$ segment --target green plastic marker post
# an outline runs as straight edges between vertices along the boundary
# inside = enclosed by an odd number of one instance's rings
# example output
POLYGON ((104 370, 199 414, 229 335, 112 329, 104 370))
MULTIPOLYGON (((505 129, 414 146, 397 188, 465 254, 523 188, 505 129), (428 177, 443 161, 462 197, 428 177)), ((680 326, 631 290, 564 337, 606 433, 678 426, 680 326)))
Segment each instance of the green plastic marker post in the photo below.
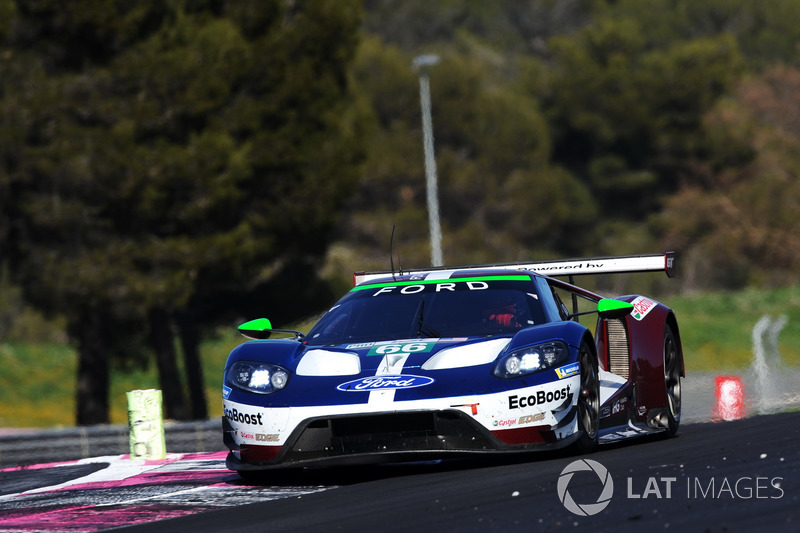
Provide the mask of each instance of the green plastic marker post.
POLYGON ((162 391, 153 389, 146 390, 135 390, 126 393, 128 405, 129 425, 130 458, 133 460, 138 459, 157 460, 166 458, 166 449, 164 428, 162 412, 162 391))

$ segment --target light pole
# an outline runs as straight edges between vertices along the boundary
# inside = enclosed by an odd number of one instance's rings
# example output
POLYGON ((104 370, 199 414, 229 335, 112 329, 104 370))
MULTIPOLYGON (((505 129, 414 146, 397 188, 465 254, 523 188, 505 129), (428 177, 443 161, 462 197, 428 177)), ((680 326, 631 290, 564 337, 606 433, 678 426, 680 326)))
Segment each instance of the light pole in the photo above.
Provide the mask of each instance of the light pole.
POLYGON ((428 68, 440 62, 438 55, 418 55, 411 64, 419 71, 420 81, 420 96, 422 116, 427 192, 427 200, 431 249, 431 263, 433 267, 443 266, 441 243, 441 230, 440 226, 436 168, 431 111, 430 86, 428 72, 428 68))

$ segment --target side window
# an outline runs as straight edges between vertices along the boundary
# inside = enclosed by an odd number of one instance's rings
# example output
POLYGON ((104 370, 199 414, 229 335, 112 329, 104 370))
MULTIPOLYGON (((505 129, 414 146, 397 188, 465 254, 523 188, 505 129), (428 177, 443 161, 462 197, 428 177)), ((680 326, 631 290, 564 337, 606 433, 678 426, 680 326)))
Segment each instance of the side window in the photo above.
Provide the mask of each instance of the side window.
POLYGON ((561 318, 564 320, 567 320, 570 314, 570 311, 564 303, 559 294, 559 291, 555 287, 551 287, 553 294, 554 299, 557 304, 561 318))
POLYGON ((567 320, 572 320, 582 324, 593 331, 596 329, 597 315, 592 312, 597 310, 595 302, 586 298, 585 296, 551 285, 555 301, 562 319, 567 320), (582 314, 579 316, 571 316, 576 312, 582 314))

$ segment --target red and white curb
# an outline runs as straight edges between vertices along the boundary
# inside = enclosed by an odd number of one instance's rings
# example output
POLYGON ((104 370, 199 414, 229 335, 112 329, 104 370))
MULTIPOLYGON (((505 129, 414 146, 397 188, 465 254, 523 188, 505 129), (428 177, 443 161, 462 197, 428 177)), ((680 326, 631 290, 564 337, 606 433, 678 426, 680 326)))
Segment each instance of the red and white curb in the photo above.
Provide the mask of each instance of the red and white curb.
POLYGON ((225 452, 190 454, 169 454, 165 460, 131 460, 128 455, 101 457, 68 462, 0 469, 0 478, 36 476, 46 481, 47 474, 64 467, 97 464, 101 468, 85 475, 50 485, 45 483, 27 490, 0 496, 0 532, 60 531, 93 532, 111 528, 157 521, 215 509, 280 498, 295 497, 331 488, 327 486, 250 486, 243 483, 239 476, 225 467, 225 452))

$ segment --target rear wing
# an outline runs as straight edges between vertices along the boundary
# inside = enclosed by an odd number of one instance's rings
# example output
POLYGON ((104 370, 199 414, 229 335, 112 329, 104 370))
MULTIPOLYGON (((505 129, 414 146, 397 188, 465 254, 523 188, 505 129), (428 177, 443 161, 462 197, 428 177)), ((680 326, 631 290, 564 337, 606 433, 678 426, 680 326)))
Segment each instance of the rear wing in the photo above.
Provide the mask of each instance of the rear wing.
POLYGON ((472 265, 457 267, 435 267, 424 269, 404 270, 400 272, 384 271, 354 272, 354 285, 373 280, 398 275, 406 275, 410 274, 424 276, 435 274, 442 275, 460 270, 470 270, 494 268, 513 270, 527 270, 549 276, 567 276, 599 274, 652 272, 664 271, 668 277, 673 278, 675 266, 675 253, 670 251, 665 253, 629 256, 620 256, 542 261, 538 262, 472 265))

